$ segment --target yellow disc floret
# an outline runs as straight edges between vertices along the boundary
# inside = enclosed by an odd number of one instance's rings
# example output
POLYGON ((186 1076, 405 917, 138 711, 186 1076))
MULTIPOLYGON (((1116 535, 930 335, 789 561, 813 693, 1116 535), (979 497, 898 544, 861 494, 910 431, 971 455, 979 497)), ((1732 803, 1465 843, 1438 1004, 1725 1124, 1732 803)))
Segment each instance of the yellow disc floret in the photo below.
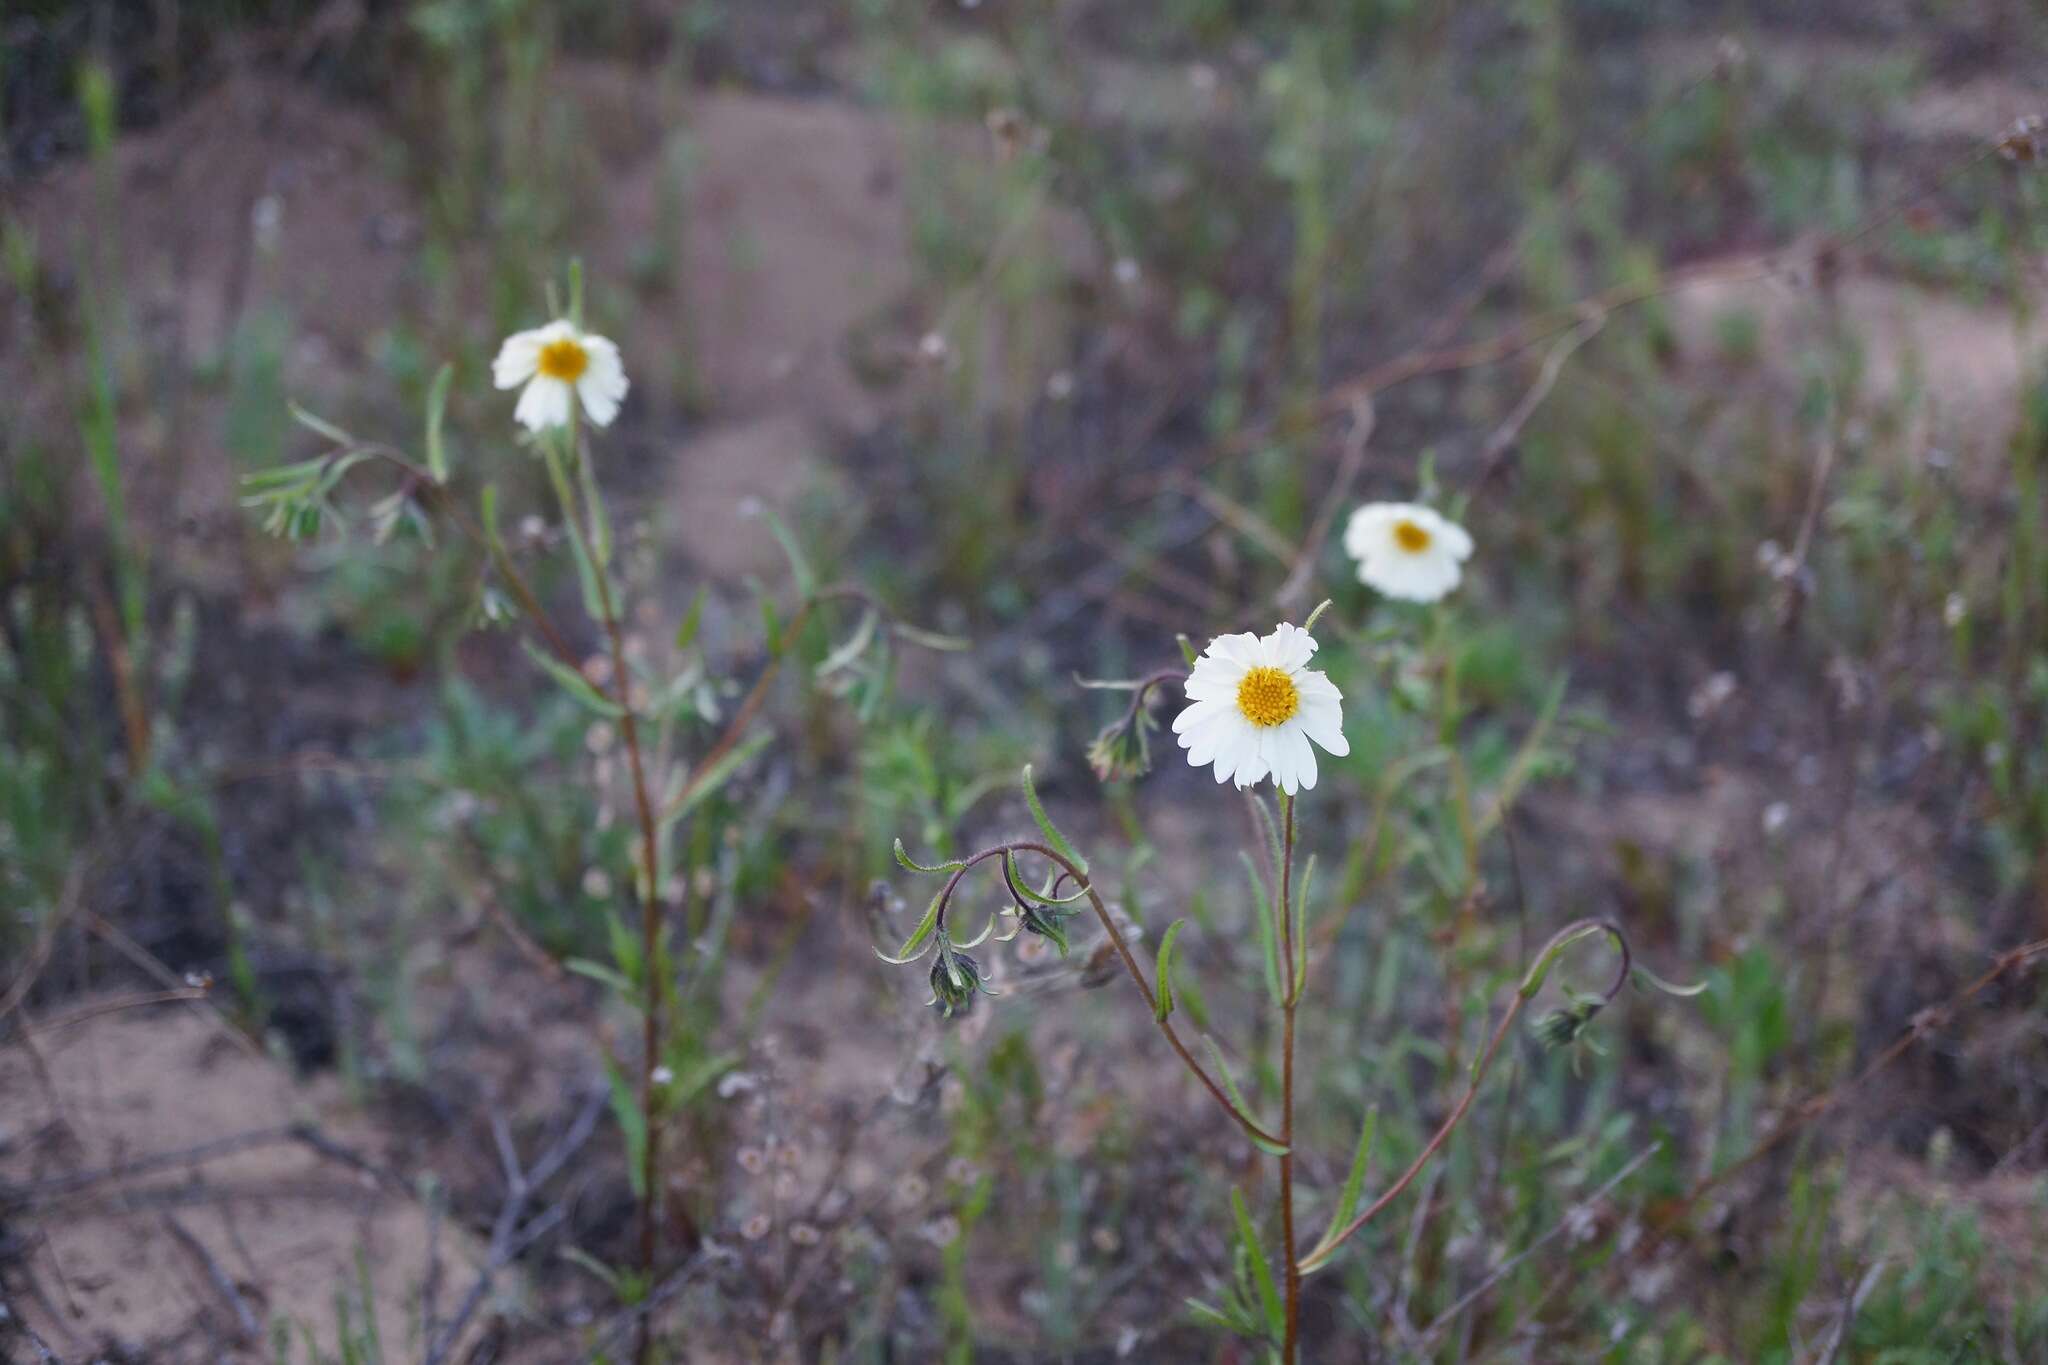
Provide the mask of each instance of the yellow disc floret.
POLYGON ((1294 717, 1299 710, 1300 698, 1296 686, 1287 672, 1271 666, 1258 666, 1247 671, 1238 685, 1236 701, 1241 715, 1253 725, 1265 728, 1277 726, 1294 717))
POLYGON ((589 352, 575 337, 562 337, 543 345, 538 356, 537 367, 540 374, 567 383, 573 383, 584 373, 589 363, 589 352))
POLYGON ((1392 529, 1394 540, 1401 549, 1411 554, 1418 554, 1428 549, 1432 541, 1431 533, 1413 520, 1403 519, 1396 522, 1392 529))

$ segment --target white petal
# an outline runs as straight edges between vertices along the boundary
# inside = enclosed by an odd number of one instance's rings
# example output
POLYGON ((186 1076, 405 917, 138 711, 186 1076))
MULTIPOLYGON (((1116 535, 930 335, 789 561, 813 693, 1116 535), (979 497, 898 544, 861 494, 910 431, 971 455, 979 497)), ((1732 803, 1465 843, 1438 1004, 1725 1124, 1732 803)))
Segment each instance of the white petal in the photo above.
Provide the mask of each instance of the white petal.
POLYGON ((504 341, 493 363, 493 380, 497 389, 511 389, 533 377, 537 370, 540 350, 544 344, 543 329, 517 332, 504 341))
POLYGON ((586 412, 595 424, 601 427, 611 424, 629 388, 618 349, 608 338, 587 334, 580 339, 589 357, 587 369, 577 382, 578 394, 586 412))
POLYGON ((1205 698, 1192 703, 1176 715, 1172 728, 1177 733, 1183 733, 1205 724, 1215 716, 1229 712, 1228 704, 1219 699, 1209 699, 1205 698))
POLYGON ((1322 672, 1313 670, 1300 670, 1293 675, 1293 680, 1304 705, 1317 701, 1337 702, 1342 700, 1342 693, 1322 672))
POLYGON ((1233 699, 1246 670, 1244 666, 1222 659, 1205 655, 1199 659, 1183 687, 1184 693, 1190 700, 1233 699))
POLYGON ((1266 663, 1290 672, 1300 668, 1309 661, 1317 647, 1315 640, 1308 632, 1290 623, 1281 623, 1261 641, 1266 663))
POLYGON ((1275 752, 1274 772, 1282 790, 1292 796, 1297 790, 1310 790, 1315 786, 1318 776, 1316 759, 1307 737, 1297 724, 1289 724, 1275 730, 1272 746, 1275 752))
POLYGON ((1353 559, 1363 558, 1373 549, 1387 540, 1385 529, 1400 516, 1401 504, 1373 503, 1358 507, 1348 519, 1344 536, 1344 548, 1353 559))
POLYGON ((1428 554, 1372 557, 1361 562, 1359 572, 1361 580, 1387 597, 1418 602, 1434 602, 1456 586, 1461 576, 1457 561, 1445 552, 1428 554))
POLYGON ((623 393, 624 378, 620 378, 621 389, 616 393, 603 388, 593 381, 591 374, 587 372, 577 383, 576 391, 586 415, 594 425, 600 428, 609 426, 617 415, 623 393))
POLYGON ((515 411, 515 419, 529 430, 537 433, 566 425, 570 417, 571 388, 560 381, 536 374, 528 383, 521 395, 515 411))
POLYGON ((1264 748, 1265 734, 1254 727, 1248 727, 1234 748, 1235 766, 1233 781, 1239 790, 1247 789, 1265 778, 1271 769, 1264 748))
POLYGON ((1342 731, 1341 707, 1336 702, 1316 700, 1304 704, 1297 722, 1305 735, 1334 756, 1346 756, 1349 752, 1348 741, 1342 731))
POLYGON ((1470 557, 1473 549, 1473 542, 1471 536, 1462 526, 1439 517, 1440 526, 1439 533, 1446 549, 1454 559, 1462 561, 1470 557))
POLYGON ((1205 656, 1244 668, 1254 667, 1261 662, 1259 637, 1248 632, 1215 637, 1205 651, 1205 656))
POLYGON ((1196 766, 1201 766, 1215 760, 1220 754, 1245 728, 1245 723, 1235 715, 1224 714, 1206 722, 1202 726, 1183 735, 1180 742, 1188 752, 1190 762, 1196 766))

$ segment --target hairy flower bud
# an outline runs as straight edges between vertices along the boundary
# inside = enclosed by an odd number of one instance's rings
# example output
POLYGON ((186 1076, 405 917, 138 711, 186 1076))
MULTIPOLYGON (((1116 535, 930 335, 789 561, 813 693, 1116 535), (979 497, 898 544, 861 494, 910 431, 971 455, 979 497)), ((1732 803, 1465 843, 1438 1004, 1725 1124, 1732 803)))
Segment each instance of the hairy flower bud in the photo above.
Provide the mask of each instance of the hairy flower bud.
POLYGON ((1135 779, 1148 773, 1151 767, 1150 733, 1158 724, 1143 704, 1134 707, 1100 731, 1088 750, 1088 761, 1098 780, 1105 783, 1135 779))
POLYGON ((931 971, 930 980, 934 998, 931 1004, 947 1018, 970 1011, 977 992, 988 992, 982 972, 974 958, 949 946, 943 946, 931 971))
POLYGON ((1601 1010, 1605 1002, 1601 997, 1574 994, 1567 1004, 1545 1015, 1532 1026, 1532 1030, 1540 1042, 1549 1047, 1563 1048, 1579 1041, 1588 1025, 1601 1010))

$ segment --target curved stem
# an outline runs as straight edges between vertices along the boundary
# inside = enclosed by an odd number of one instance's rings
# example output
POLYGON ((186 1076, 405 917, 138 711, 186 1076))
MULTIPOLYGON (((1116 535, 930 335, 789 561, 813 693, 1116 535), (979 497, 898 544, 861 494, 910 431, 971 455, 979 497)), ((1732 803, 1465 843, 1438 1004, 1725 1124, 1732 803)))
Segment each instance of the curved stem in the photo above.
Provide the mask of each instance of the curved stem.
POLYGON ((1050 860, 1085 893, 1125 968, 1157 1022, 1159 1028, 1186 1067, 1243 1130, 1261 1142, 1278 1147, 1287 1146, 1286 1138, 1270 1131, 1237 1107, 1214 1077, 1196 1060, 1168 1018, 1157 1018, 1157 996, 1092 883, 1078 867, 1048 845, 1032 841, 1015 841, 987 849, 963 859, 963 866, 954 873, 954 886, 969 868, 989 858, 1012 852, 1029 852, 1050 860))
POLYGON ((1540 987, 1552 963, 1564 949, 1586 937, 1605 932, 1618 947, 1620 962, 1616 977, 1601 999, 1603 1004, 1611 1001, 1628 981, 1633 960, 1624 934, 1612 921, 1586 919, 1572 923, 1554 935, 1530 967, 1485 1048, 1473 1066, 1470 1083, 1461 1099, 1404 1173, 1342 1229, 1326 1237, 1300 1262, 1303 1272, 1312 1272, 1326 1263, 1338 1248, 1382 1211, 1412 1183, 1464 1119, 1478 1093, 1491 1064, 1517 1016, 1540 987))

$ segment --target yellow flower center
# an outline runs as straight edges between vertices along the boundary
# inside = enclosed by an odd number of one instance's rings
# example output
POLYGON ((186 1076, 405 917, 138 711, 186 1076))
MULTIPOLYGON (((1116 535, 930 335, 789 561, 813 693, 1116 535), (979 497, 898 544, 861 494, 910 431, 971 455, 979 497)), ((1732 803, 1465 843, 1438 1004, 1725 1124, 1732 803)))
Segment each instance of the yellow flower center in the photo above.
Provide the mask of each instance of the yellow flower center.
POLYGON ((537 367, 540 374, 567 383, 573 383, 585 372, 589 363, 589 354, 580 341, 572 337, 563 337, 545 344, 540 350, 537 367))
POLYGON ((1242 716, 1253 725, 1263 728, 1278 726, 1296 715, 1299 709, 1299 694, 1291 677, 1283 670, 1268 666, 1250 668, 1239 683, 1237 694, 1237 704, 1242 716))
POLYGON ((1393 537, 1400 549, 1411 554, 1419 554, 1428 549, 1433 540, 1429 531, 1412 520, 1403 519, 1396 522, 1393 527, 1393 537))

